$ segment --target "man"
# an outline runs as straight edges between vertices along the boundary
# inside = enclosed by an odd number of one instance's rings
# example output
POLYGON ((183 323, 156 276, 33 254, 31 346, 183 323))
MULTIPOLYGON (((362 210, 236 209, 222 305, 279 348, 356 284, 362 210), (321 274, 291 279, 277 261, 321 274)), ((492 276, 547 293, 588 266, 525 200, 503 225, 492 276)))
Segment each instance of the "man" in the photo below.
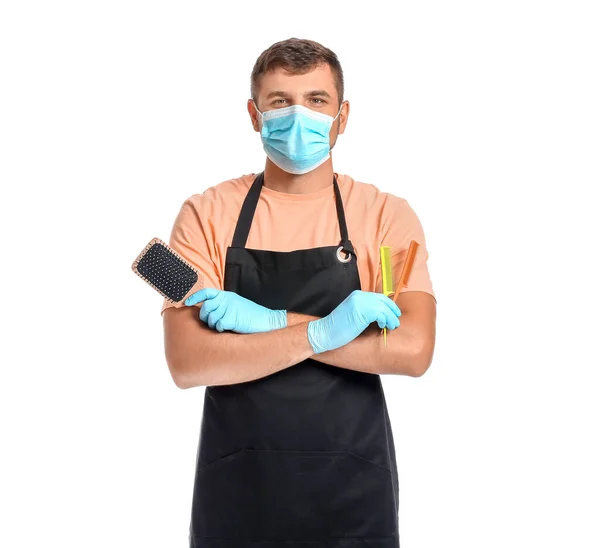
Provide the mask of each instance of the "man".
POLYGON ((252 73, 248 110, 254 130, 260 133, 267 157, 264 172, 225 181, 185 200, 172 229, 170 245, 200 270, 199 281, 185 303, 163 303, 166 359, 177 387, 206 386, 190 527, 190 546, 206 548, 285 547, 398 548, 398 478, 392 432, 380 378, 380 374, 422 375, 430 365, 434 348, 436 304, 426 263, 428 257, 421 224, 406 200, 334 172, 330 152, 348 122, 349 102, 343 99, 343 72, 334 52, 310 40, 290 39, 274 44, 259 56, 252 73), (390 245, 396 281, 412 238, 420 244, 412 275, 395 302, 382 294, 378 247, 390 245), (389 329, 386 348, 381 333, 382 327, 389 329))

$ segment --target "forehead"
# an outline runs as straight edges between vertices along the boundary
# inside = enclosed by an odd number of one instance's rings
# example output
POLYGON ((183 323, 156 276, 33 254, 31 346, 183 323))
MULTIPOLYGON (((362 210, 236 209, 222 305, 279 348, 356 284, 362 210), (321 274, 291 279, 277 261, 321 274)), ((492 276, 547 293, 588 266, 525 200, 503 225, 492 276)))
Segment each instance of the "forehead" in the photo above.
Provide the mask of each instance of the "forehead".
POLYGON ((259 96, 265 96, 272 91, 277 90, 284 91, 291 94, 301 93, 316 89, 323 89, 329 92, 332 97, 337 97, 334 75, 328 63, 317 66, 310 71, 304 74, 294 74, 287 71, 282 67, 279 67, 262 75, 258 84, 258 92, 259 96))

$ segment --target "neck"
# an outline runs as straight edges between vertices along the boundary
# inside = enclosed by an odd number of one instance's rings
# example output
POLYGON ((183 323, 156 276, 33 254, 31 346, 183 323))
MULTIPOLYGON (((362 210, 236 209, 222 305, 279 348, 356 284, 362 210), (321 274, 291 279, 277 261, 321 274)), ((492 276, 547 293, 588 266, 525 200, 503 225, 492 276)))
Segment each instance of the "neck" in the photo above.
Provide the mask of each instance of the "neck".
POLYGON ((292 194, 305 194, 315 192, 332 185, 333 181, 333 172, 332 157, 315 169, 305 174, 298 175, 289 173, 281 169, 267 157, 264 173, 264 186, 277 191, 292 194))

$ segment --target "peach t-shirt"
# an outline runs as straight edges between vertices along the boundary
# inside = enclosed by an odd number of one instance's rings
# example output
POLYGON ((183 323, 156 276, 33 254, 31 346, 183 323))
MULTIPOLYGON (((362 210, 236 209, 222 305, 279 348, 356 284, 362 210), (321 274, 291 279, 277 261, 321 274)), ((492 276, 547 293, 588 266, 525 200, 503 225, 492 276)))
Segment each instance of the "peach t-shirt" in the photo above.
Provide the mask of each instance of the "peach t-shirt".
MULTIPOLYGON (((417 215, 405 199, 379 190, 376 186, 356 181, 348 175, 337 174, 350 239, 357 254, 359 275, 362 291, 382 292, 379 247, 383 245, 391 246, 394 288, 396 286, 410 241, 414 239, 420 244, 408 285, 400 291, 424 291, 435 297, 427 266, 428 254, 423 230, 417 215)), ((172 227, 169 244, 173 249, 198 269, 201 275, 189 294, 206 287, 224 289, 224 271, 226 252, 231 243, 243 202, 257 174, 247 174, 210 187, 200 194, 195 194, 184 201, 172 227)), ((341 237, 336 209, 334 189, 332 184, 321 190, 306 194, 283 193, 263 186, 246 244, 247 248, 277 251, 290 251, 339 244, 341 237)), ((183 307, 185 302, 171 303, 165 297, 160 314, 168 307, 183 307)))

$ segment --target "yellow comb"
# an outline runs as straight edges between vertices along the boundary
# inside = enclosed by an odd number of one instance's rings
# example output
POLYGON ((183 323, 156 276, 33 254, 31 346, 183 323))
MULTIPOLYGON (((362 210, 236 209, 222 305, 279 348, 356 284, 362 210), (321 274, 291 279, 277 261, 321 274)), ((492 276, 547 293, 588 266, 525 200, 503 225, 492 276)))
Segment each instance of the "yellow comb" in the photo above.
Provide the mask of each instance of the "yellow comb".
MULTIPOLYGON (((394 294, 392 274, 391 251, 391 246, 380 246, 380 260, 382 276, 382 292, 386 297, 394 294)), ((384 341, 384 345, 387 346, 387 338, 386 340, 387 329, 383 328, 384 341)))
MULTIPOLYGON (((402 288, 407 287, 409 278, 413 268, 419 245, 415 240, 411 240, 405 261, 402 268, 395 293, 393 290, 392 277, 392 270, 390 256, 390 246, 380 246, 380 252, 382 271, 382 293, 389 297, 392 295, 391 299, 395 302, 398 295, 402 288)), ((385 347, 387 346, 386 339, 386 327, 383 331, 385 347)))

